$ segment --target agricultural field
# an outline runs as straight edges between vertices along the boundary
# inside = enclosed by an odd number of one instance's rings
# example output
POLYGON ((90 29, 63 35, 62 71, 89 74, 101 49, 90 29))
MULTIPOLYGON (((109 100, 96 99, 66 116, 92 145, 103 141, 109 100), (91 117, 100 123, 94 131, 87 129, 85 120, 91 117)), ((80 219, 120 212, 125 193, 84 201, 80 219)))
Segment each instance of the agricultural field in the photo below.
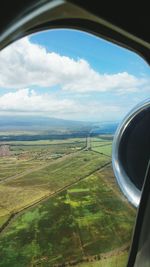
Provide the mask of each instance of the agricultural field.
MULTIPOLYGON (((28 141, 21 141, 7 142, 5 146, 7 145, 9 148, 9 152, 10 152, 9 156, 4 157, 0 157, 0 181, 7 178, 12 176, 17 175, 27 170, 35 169, 40 165, 45 164, 43 163, 48 162, 53 159, 59 158, 67 154, 68 154, 81 150, 85 147, 86 143, 85 138, 78 139, 74 138, 76 139, 59 140, 55 140, 49 141, 50 140, 28 141)), ((0 150, 3 145, 1 143, 0 145, 0 150)))
MULTIPOLYGON (((78 141, 74 140, 72 147, 74 148, 72 153, 68 152, 68 144, 66 141, 64 146, 63 144, 63 150, 65 145, 67 153, 62 156, 58 158, 47 160, 41 160, 35 161, 34 159, 29 161, 25 159, 23 163, 16 160, 12 157, 11 159, 6 157, 0 158, 3 163, 1 170, 4 174, 5 169, 5 175, 7 174, 6 178, 1 181, 0 186, 0 225, 3 225, 4 221, 8 219, 8 216, 18 212, 23 209, 45 198, 71 184, 87 176, 94 171, 100 168, 105 164, 109 162, 106 156, 101 157, 99 154, 98 158, 94 152, 79 149, 79 144, 82 144, 78 141), (37 165, 34 164, 37 162, 37 165)), ((59 144, 55 146, 56 150, 55 153, 57 154, 59 144)), ((45 147, 45 153, 48 153, 49 147, 47 149, 45 147)), ((83 148, 85 147, 85 143, 82 142, 83 148)), ((31 150, 31 154, 33 155, 34 151, 31 150)), ((29 152, 28 144, 26 146, 29 152)), ((52 147, 54 149, 53 145, 51 145, 50 148, 52 147)), ((33 147, 33 142, 31 146, 33 147)), ((62 145, 60 143, 60 148, 62 145)), ((41 150, 41 147, 38 149, 41 150)))
POLYGON ((92 139, 91 137, 91 150, 97 152, 101 154, 107 155, 107 156, 111 157, 112 151, 112 141, 109 141, 109 139, 107 140, 108 139, 97 138, 93 137, 92 139))
POLYGON ((80 138, 74 138, 66 140, 24 141, 9 142, 9 147, 11 155, 4 157, 0 157, 0 169, 2 173, 0 184, 0 264, 1 267, 27 267, 31 266, 50 267, 74 266, 82 267, 86 266, 93 267, 101 266, 112 267, 125 267, 136 211, 122 195, 115 181, 112 170, 111 163, 111 140, 106 138, 93 137, 88 140, 80 138), (52 155, 58 155, 53 158, 52 155))
POLYGON ((112 144, 110 144, 112 143, 108 144, 104 146, 105 145, 100 145, 92 148, 92 150, 101 154, 107 155, 107 156, 111 157, 112 151, 112 144))
POLYGON ((116 256, 111 256, 107 258, 102 259, 97 261, 95 260, 92 261, 92 259, 90 262, 82 263, 76 266, 81 267, 125 267, 125 263, 126 264, 128 259, 128 255, 127 251, 125 252, 124 252, 120 254, 114 255, 116 256))
POLYGON ((128 250, 133 225, 135 217, 135 210, 131 207, 125 199, 120 198, 120 193, 116 186, 112 172, 111 167, 109 166, 104 169, 97 171, 83 180, 32 208, 22 213, 13 220, 11 224, 1 235, 0 243, 1 259, 0 266, 61 266, 62 263, 66 264, 75 262, 79 264, 83 261, 88 262, 96 258, 112 257, 114 255, 108 253, 115 251, 115 255, 121 251, 128 250))

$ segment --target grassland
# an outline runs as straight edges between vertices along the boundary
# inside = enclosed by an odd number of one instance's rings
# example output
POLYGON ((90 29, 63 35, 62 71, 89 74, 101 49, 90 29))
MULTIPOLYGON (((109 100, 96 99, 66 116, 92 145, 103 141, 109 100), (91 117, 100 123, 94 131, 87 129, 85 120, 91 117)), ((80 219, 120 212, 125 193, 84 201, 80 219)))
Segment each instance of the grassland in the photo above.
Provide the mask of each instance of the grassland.
POLYGON ((15 175, 22 174, 22 172, 26 171, 27 170, 35 168, 35 170, 37 166, 42 165, 42 162, 38 160, 20 159, 20 160, 13 156, 12 157, 2 158, 0 158, 0 181, 4 180, 15 175))
POLYGON ((90 141, 91 145, 91 150, 99 153, 102 154, 106 155, 111 157, 112 149, 112 141, 108 141, 110 140, 94 137, 93 138, 92 137, 90 141))
POLYGON ((69 138, 61 140, 57 139, 47 140, 43 140, 27 141, 8 141, 4 143, 8 144, 16 145, 20 146, 19 145, 31 146, 34 145, 32 146, 39 145, 54 145, 52 144, 57 145, 70 144, 74 145, 72 144, 77 144, 78 146, 78 143, 85 143, 86 139, 87 138, 69 138))
POLYGON ((48 161, 48 163, 51 159, 55 159, 65 155, 68 154, 78 151, 85 147, 85 139, 74 138, 76 139, 58 140, 54 140, 50 141, 48 140, 42 141, 44 140, 34 141, 20 141, 8 142, 6 143, 10 146, 11 156, 12 157, 0 157, 0 180, 19 174, 27 170, 36 169, 38 165, 42 165, 48 161))
POLYGON ((100 258, 104 254, 126 245, 128 249, 135 216, 135 212, 121 196, 119 191, 116 186, 112 172, 109 166, 102 171, 98 171, 64 191, 44 202, 28 210, 15 219, 7 230, 2 234, 0 242, 1 258, 0 266, 17 266, 21 267, 28 266, 56 266, 61 266, 62 263, 75 262, 79 264, 83 259, 88 262, 96 256, 100 258), (107 182, 109 178, 110 183, 107 182))
POLYGON ((99 261, 94 260, 90 262, 82 263, 75 266, 78 267, 126 267, 128 257, 128 253, 127 252, 123 252, 125 253, 122 253, 118 255, 112 256, 105 259, 97 260, 99 261))
POLYGON ((61 158, 42 163, 38 164, 37 166, 33 165, 36 162, 33 160, 29 161, 29 163, 25 161, 28 166, 32 166, 31 169, 24 170, 22 167, 22 174, 20 169, 22 165, 17 166, 13 165, 11 170, 11 165, 6 163, 6 169, 8 171, 10 171, 9 178, 5 179, 0 185, 0 226, 4 223, 5 217, 7 220, 7 216, 15 213, 30 205, 31 205, 65 187, 81 179, 82 179, 108 162, 107 157, 103 156, 103 157, 95 155, 95 153, 91 151, 81 151, 67 155, 66 154, 61 158), (14 168, 18 174, 14 176, 14 168), (7 169, 7 164, 8 166, 8 170, 7 169))
POLYGON ((0 241, 0 267, 49 267, 75 266, 82 267, 96 267, 100 266, 107 267, 125 267, 130 240, 135 218, 135 211, 121 194, 115 181, 110 163, 111 161, 111 139, 95 137, 90 139, 90 147, 85 148, 85 139, 78 139, 46 141, 29 141, 9 144, 12 152, 12 156, 8 158, 0 158, 1 163, 0 168, 3 172, 3 176, 0 185, 0 224, 1 228, 0 241), (52 155, 58 155, 53 158, 52 155))
POLYGON ((111 157, 112 151, 112 144, 108 144, 104 146, 97 146, 92 148, 92 150, 101 154, 103 154, 111 157))

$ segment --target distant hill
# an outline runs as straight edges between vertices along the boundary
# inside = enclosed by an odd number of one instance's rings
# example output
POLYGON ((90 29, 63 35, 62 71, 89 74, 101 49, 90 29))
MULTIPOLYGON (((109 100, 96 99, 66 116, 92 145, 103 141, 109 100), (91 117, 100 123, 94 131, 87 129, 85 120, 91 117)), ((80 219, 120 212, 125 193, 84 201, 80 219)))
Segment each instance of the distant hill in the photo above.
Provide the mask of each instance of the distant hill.
POLYGON ((6 131, 9 130, 31 130, 29 131, 36 130, 45 130, 57 128, 73 128, 77 127, 77 128, 90 126, 91 124, 92 123, 77 121, 66 120, 62 119, 36 116, 2 116, 4 117, 0 117, 0 130, 6 131))
POLYGON ((97 123, 94 125, 92 130, 91 131, 91 135, 100 134, 114 134, 119 124, 119 122, 111 122, 107 121, 105 122, 97 123))
POLYGON ((114 134, 117 127, 118 123, 114 122, 87 122, 68 120, 53 118, 33 116, 4 116, 0 118, 0 141, 28 140, 36 140, 43 139, 41 140, 54 139, 60 139, 78 137, 85 137, 90 133, 91 135, 106 134, 114 134))

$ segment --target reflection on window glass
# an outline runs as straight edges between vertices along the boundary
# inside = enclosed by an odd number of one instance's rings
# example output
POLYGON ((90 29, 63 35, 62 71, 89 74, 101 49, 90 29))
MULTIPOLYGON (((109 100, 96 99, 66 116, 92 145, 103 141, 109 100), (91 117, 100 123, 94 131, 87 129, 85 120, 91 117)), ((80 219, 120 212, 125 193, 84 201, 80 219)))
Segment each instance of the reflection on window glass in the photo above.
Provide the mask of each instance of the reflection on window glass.
POLYGON ((119 123, 127 112, 138 103, 148 97, 150 75, 148 66, 138 56, 115 45, 83 32, 72 30, 51 30, 23 38, 3 50, 0 55, 1 68, 0 79, 0 208, 0 266, 4 267, 51 266, 57 267, 66 266, 91 267, 126 267, 132 232, 135 220, 136 210, 121 193, 116 182, 111 165, 111 152, 113 136, 119 123))

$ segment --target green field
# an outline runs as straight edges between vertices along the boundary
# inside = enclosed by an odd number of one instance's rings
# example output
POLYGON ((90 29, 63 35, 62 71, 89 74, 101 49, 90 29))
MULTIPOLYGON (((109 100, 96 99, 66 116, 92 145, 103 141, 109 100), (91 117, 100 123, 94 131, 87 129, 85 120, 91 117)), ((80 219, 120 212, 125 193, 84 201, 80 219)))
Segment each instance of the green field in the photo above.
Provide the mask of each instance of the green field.
POLYGON ((112 146, 113 145, 109 144, 105 146, 97 146, 92 148, 93 151, 98 152, 100 153, 111 157, 112 151, 112 146))
POLYGON ((102 147, 106 145, 109 145, 113 142, 103 141, 94 141, 96 140, 93 141, 92 137, 91 140, 91 147, 94 148, 102 146, 102 147))
POLYGON ((32 169, 38 167, 38 166, 48 162, 53 159, 55 159, 74 152, 79 151, 85 147, 85 139, 74 138, 76 139, 72 140, 74 139, 60 140, 56 140, 48 141, 50 140, 41 141, 43 140, 35 141, 21 141, 7 142, 7 143, 10 147, 11 156, 7 157, 0 157, 0 180, 19 174, 27 170, 32 169))
POLYGON ((125 267, 136 212, 122 195, 115 181, 110 163, 111 142, 106 139, 92 138, 91 147, 85 149, 85 140, 81 139, 75 139, 54 141, 48 144, 48 141, 40 141, 22 142, 17 145, 16 142, 10 144, 12 156, 0 158, 1 163, 0 168, 5 175, 2 179, 0 185, 0 225, 1 229, 0 240, 0 267, 34 267, 38 266, 43 267, 81 266, 94 267, 100 266, 107 267, 125 267), (58 155, 58 151, 62 151, 62 156, 48 159, 47 154, 49 153, 58 155), (25 154, 24 159, 17 159, 25 154), (99 149, 99 151, 94 151, 94 149, 99 149))
POLYGON ((90 138, 91 140, 90 139, 91 146, 91 150, 99 153, 102 154, 106 155, 111 157, 112 151, 112 141, 109 141, 109 140, 96 137, 92 137, 90 138))
POLYGON ((123 252, 125 253, 122 253, 118 255, 112 256, 105 259, 102 259, 98 261, 94 260, 90 262, 82 263, 75 266, 78 267, 126 267, 128 257, 128 253, 127 252, 123 252))
POLYGON ((38 145, 55 145, 72 144, 85 143, 86 139, 87 138, 69 138, 65 139, 62 140, 60 139, 42 140, 28 141, 9 141, 5 142, 6 144, 19 145, 23 145, 27 146, 28 145, 30 146, 35 145, 33 146, 38 145))
POLYGON ((1 236, 0 244, 1 258, 0 266, 17 266, 21 267, 26 266, 52 266, 56 263, 75 261, 79 262, 84 258, 88 260, 95 255, 100 255, 116 249, 120 248, 126 244, 128 248, 131 236, 132 229, 135 217, 135 211, 128 204, 125 200, 123 201, 119 191, 116 186, 112 172, 109 166, 105 170, 96 172, 88 177, 83 181, 79 182, 75 185, 44 202, 30 209, 16 218, 5 232, 1 236), (108 183, 107 175, 111 183, 108 183), (16 262, 18 258, 19 263, 16 262))
MULTIPOLYGON (((3 223, 5 216, 10 215, 19 211, 31 204, 35 203, 43 198, 48 196, 65 187, 87 176, 94 171, 100 168, 106 163, 109 162, 108 158, 104 156, 97 156, 94 152, 90 151, 81 151, 79 152, 70 154, 58 159, 51 161, 45 165, 38 165, 33 171, 32 169, 26 170, 27 174, 26 175, 24 171, 21 176, 18 169, 18 176, 9 179, 0 184, 0 196, 1 194, 0 203, 0 226, 3 223)), ((9 164, 8 166, 9 170, 11 171, 9 164)), ((13 173, 13 167, 12 170, 13 173)))
POLYGON ((35 168, 36 169, 40 164, 41 166, 42 162, 38 160, 33 160, 25 159, 20 160, 18 159, 14 156, 10 157, 4 158, 0 158, 0 181, 1 181, 9 177, 20 174, 25 171, 31 169, 35 168))

